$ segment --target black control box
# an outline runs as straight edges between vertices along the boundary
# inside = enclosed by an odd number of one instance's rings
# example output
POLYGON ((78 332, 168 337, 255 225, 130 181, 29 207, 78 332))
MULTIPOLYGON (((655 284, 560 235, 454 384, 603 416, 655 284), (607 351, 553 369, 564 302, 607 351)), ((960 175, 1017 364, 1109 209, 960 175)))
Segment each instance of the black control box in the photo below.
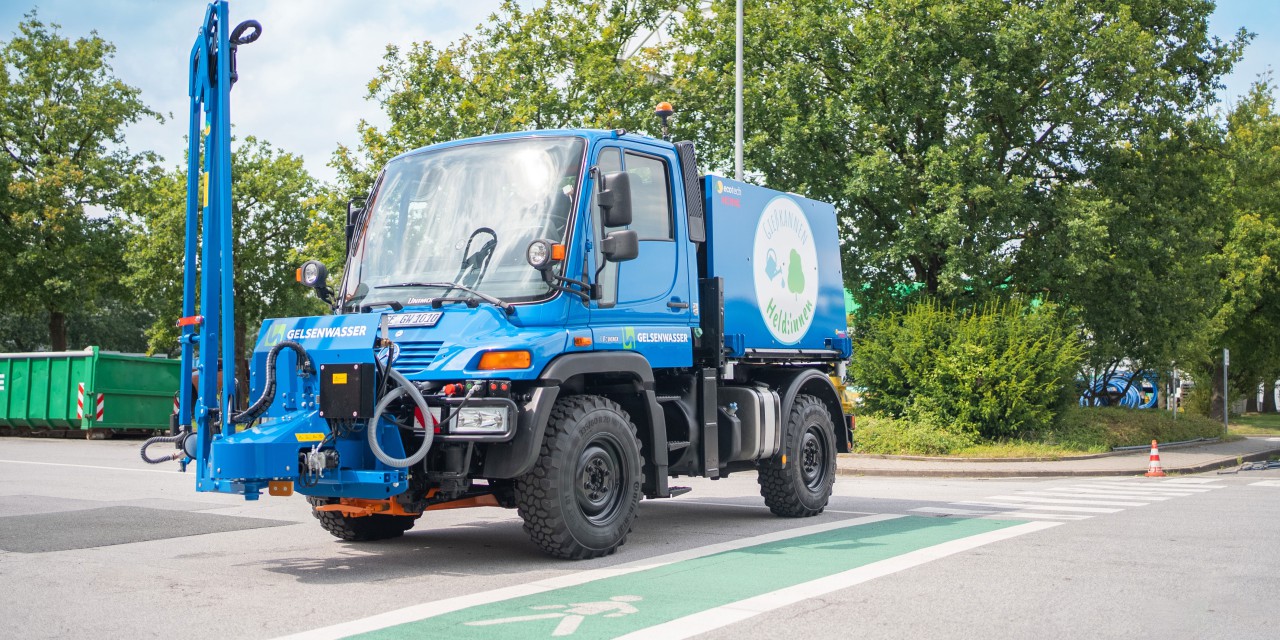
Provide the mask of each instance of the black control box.
POLYGON ((320 416, 329 419, 372 418, 375 406, 375 366, 371 363, 359 363, 357 364, 328 364, 320 365, 320 391, 319 398, 320 416))

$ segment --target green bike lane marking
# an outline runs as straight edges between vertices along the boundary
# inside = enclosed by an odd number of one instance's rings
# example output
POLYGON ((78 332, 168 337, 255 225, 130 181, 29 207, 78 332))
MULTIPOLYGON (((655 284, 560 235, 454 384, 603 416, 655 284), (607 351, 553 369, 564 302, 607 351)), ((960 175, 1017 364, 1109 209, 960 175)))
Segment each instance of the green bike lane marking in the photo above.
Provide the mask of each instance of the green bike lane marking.
POLYGON ((540 637, 611 638, 625 636, 665 638, 684 637, 729 624, 778 607, 885 575, 985 544, 1054 526, 1058 523, 971 519, 948 519, 884 514, 801 528, 577 574, 409 608, 360 621, 299 634, 303 637, 350 637, 391 640, 428 637, 518 639, 540 637))

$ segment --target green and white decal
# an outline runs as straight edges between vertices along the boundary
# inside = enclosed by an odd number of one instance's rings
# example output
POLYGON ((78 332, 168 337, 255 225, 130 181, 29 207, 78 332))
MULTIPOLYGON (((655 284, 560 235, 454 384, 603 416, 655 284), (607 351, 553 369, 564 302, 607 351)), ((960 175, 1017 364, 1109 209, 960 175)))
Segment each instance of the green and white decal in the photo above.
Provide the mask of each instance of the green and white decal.
POLYGON ((776 340, 785 345, 796 344, 804 337, 812 324, 819 291, 817 253, 810 224, 798 203, 786 196, 777 196, 767 203, 759 219, 755 232, 752 265, 757 303, 765 325, 776 340))

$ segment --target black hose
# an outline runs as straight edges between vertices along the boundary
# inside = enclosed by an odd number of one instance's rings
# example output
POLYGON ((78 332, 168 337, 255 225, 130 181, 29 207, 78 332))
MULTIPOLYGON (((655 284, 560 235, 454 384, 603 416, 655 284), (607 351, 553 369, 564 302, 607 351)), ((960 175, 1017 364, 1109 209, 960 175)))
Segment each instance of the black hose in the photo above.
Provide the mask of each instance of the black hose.
POLYGON ((231 419, 232 424, 243 424, 252 422, 260 417, 271 405, 274 399, 276 383, 276 359, 281 350, 285 348, 290 348, 297 354, 299 375, 304 376, 312 375, 314 368, 308 355, 303 347, 295 342, 286 340, 279 343, 271 348, 267 355, 265 371, 266 378, 263 392, 255 402, 243 412, 234 415, 231 419))
POLYGON ((184 432, 176 435, 168 436, 161 436, 153 437, 145 441, 140 450, 141 459, 148 464, 158 464, 178 459, 186 455, 181 449, 162 458, 154 459, 148 457, 147 452, 148 447, 156 444, 165 443, 179 443, 187 434, 184 432))

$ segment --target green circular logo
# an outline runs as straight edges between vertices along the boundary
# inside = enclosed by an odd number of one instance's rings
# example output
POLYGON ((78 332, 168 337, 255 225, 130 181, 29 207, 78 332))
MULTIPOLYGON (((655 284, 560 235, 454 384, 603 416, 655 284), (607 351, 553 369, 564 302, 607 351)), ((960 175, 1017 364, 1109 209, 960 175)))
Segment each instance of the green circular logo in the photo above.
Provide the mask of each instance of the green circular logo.
POLYGON ((806 334, 812 323, 817 301, 818 285, 818 264, 815 245, 810 225, 803 211, 795 201, 785 196, 777 196, 766 205, 757 224, 754 242, 752 267, 757 301, 764 323, 776 340, 784 344, 796 344, 806 334))

